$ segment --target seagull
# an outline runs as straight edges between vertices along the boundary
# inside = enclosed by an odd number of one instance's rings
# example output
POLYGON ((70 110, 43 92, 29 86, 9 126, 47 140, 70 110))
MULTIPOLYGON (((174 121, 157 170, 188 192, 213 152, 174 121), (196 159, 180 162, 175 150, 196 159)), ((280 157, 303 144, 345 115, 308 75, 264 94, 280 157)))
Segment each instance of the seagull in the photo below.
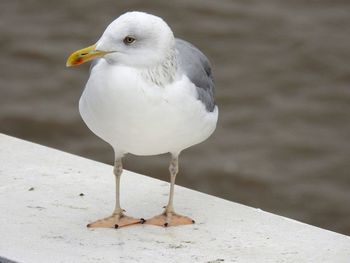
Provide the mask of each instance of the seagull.
POLYGON ((92 228, 117 228, 142 223, 165 227, 192 224, 196 221, 188 217, 175 212, 173 203, 175 179, 178 172, 179 155, 183 150, 206 140, 215 130, 218 117, 218 109, 214 97, 214 83, 210 64, 206 56, 193 45, 186 41, 175 37, 172 31, 165 21, 161 18, 144 12, 132 11, 123 14, 109 24, 100 38, 95 44, 72 53, 67 60, 66 66, 75 66, 91 60, 90 75, 79 102, 79 111, 83 120, 90 130, 113 147, 115 156, 114 161, 114 172, 116 184, 116 202, 114 211, 111 216, 98 220, 86 226, 92 228), (170 190, 168 203, 165 207, 164 212, 149 219, 137 218, 126 215, 120 204, 120 180, 123 169, 122 158, 127 154, 143 156, 164 154, 169 153, 171 157, 169 166, 170 178, 170 190))

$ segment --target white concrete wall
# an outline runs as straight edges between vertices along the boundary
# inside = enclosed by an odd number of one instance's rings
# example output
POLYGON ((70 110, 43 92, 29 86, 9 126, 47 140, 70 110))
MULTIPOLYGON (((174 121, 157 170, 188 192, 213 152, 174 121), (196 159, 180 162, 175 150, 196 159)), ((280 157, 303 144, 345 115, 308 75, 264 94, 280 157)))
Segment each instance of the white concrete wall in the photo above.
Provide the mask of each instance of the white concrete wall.
MULTIPOLYGON (((87 229, 86 224, 92 220, 105 216, 112 212, 114 204, 114 179, 111 166, 106 165, 59 151, 0 134, 0 262, 9 262, 4 259, 19 262, 186 262, 337 262, 350 262, 350 237, 305 224, 286 218, 181 187, 176 187, 175 205, 178 211, 195 219, 197 223, 189 226, 164 228, 147 225, 141 225, 119 229, 87 229)), ((122 180, 122 205, 130 215, 146 218, 161 212, 161 207, 167 202, 168 183, 130 172, 125 171, 122 180)))

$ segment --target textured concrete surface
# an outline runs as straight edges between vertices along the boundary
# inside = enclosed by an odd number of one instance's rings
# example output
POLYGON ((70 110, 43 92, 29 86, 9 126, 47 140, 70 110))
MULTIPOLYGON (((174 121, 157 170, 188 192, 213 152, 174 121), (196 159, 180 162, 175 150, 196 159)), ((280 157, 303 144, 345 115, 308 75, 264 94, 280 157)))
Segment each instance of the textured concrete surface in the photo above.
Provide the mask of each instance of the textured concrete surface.
MULTIPOLYGON (((114 205, 114 179, 111 166, 103 164, 45 147, 0 134, 0 262, 119 262, 350 262, 350 237, 318 228, 253 208, 231 202, 181 187, 175 188, 175 206, 178 212, 190 216, 196 220, 197 224, 188 226, 169 228, 141 225, 119 229, 100 229, 90 230, 85 227, 88 222, 110 214, 114 205)), ((146 218, 161 212, 163 205, 167 202, 168 183, 153 179, 149 177, 125 171, 122 180, 122 205, 130 215, 146 218)))

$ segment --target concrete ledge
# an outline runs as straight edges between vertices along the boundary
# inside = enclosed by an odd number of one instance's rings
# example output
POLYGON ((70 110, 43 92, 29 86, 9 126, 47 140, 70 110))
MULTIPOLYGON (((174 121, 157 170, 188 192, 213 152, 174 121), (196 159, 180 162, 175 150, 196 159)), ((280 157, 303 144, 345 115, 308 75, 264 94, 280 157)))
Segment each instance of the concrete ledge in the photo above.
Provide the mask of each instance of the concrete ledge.
MULTIPOLYGON (((175 204, 178 212, 186 214, 196 219, 196 225, 173 228, 165 228, 143 225, 115 230, 111 229, 88 230, 85 226, 89 221, 108 215, 112 210, 114 203, 114 180, 110 166, 4 135, 0 135, 0 207, 1 211, 0 224, 0 262, 125 262, 318 262, 350 262, 350 238, 342 235, 259 210, 180 187, 175 188, 175 204)), ((168 183, 153 179, 149 177, 125 171, 122 180, 122 204, 131 216, 148 217, 161 212, 161 208, 167 201, 168 183)))

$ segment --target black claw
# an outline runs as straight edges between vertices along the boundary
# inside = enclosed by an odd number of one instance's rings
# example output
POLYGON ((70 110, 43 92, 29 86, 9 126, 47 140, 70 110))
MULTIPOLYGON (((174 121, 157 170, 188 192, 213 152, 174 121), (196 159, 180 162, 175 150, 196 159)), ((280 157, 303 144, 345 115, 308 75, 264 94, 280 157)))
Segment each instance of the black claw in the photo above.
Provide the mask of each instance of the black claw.
POLYGON ((141 223, 142 224, 143 224, 147 221, 143 218, 140 219, 141 223))
POLYGON ((117 224, 115 224, 114 228, 115 226, 115 229, 118 229, 119 225, 117 224))
POLYGON ((195 220, 192 220, 192 223, 195 224, 195 220))
POLYGON ((168 223, 164 223, 164 227, 168 227, 168 223))

